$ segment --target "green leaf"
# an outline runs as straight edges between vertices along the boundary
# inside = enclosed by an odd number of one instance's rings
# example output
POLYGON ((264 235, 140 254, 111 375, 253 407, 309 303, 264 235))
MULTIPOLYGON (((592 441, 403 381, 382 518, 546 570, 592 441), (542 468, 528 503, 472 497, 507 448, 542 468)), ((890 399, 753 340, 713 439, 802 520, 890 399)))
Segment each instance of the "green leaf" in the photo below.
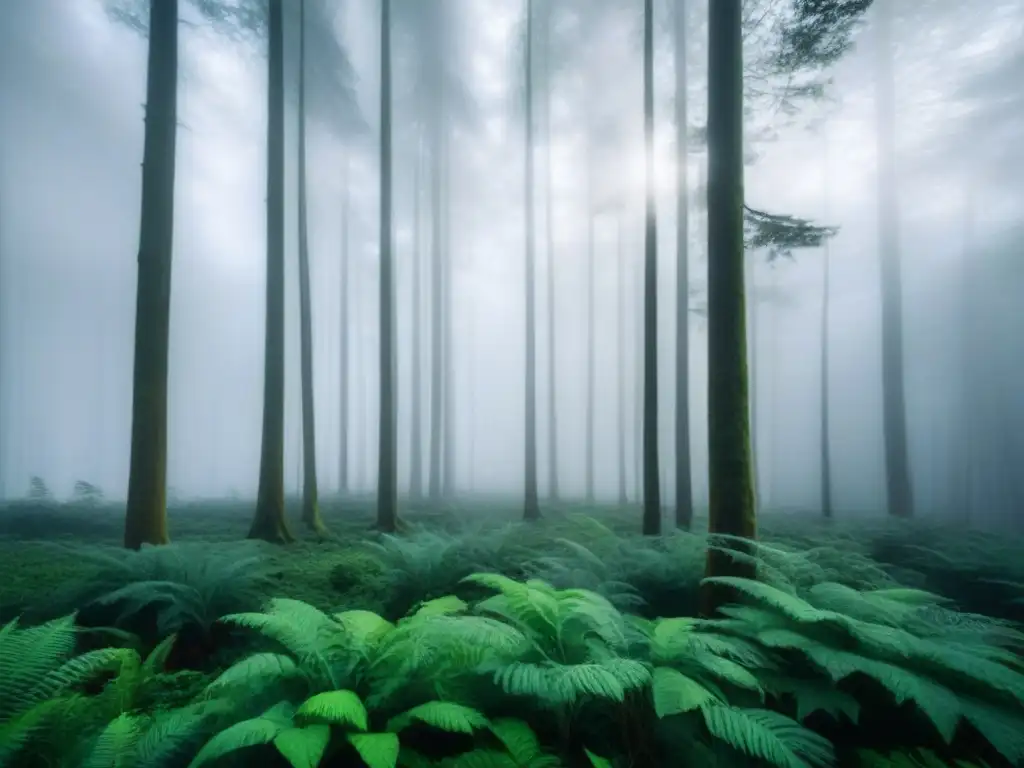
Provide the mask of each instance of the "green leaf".
POLYGON ((595 754, 586 748, 585 753, 593 768, 612 768, 612 762, 608 759, 595 754))
POLYGON ((348 690, 337 690, 314 695, 301 704, 296 712, 296 718, 306 722, 313 721, 345 726, 351 726, 361 731, 368 730, 368 713, 365 706, 357 694, 348 690))
POLYGON ((197 768, 232 752, 251 746, 270 743, 289 726, 277 717, 268 712, 260 716, 239 722, 216 734, 200 750, 189 764, 189 768, 197 768))
POLYGON ((400 749, 398 736, 394 733, 382 733, 370 734, 361 733, 347 735, 349 743, 356 749, 367 768, 396 768, 400 749))
POLYGON ((470 734, 475 730, 489 727, 490 723, 484 715, 476 710, 454 702, 442 701, 431 701, 412 708, 404 713, 393 718, 388 724, 388 730, 397 732, 409 726, 414 719, 441 730, 452 733, 461 733, 470 734))
POLYGON ((702 685, 674 669, 666 667, 656 667, 653 676, 653 696, 655 712, 659 718, 692 711, 702 706, 716 702, 718 698, 702 685))
POLYGON ((310 725, 304 727, 287 729, 278 734, 274 739, 273 743, 283 757, 295 768, 317 768, 327 748, 330 738, 330 725, 310 725))
POLYGON ((467 603, 460 598, 454 595, 447 595, 435 599, 422 602, 412 615, 416 617, 423 617, 441 615, 459 614, 465 612, 469 607, 467 603))
POLYGON ((702 708, 705 724, 712 735, 748 756, 768 762, 780 768, 801 768, 833 766, 835 762, 834 750, 831 742, 789 718, 768 710, 744 709, 723 705, 714 705, 702 708))
POLYGON ((490 729, 502 744, 518 765, 526 765, 541 754, 542 750, 538 738, 529 724, 522 720, 513 718, 501 718, 492 721, 490 729))

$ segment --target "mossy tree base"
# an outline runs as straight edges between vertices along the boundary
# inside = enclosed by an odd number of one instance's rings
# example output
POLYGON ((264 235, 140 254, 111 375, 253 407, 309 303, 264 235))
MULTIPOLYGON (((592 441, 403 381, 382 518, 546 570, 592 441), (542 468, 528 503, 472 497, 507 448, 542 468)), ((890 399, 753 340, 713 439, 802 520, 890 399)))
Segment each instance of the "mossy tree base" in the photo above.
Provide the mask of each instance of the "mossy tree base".
POLYGON ((249 539, 258 539, 277 544, 287 544, 296 541, 291 533, 284 518, 283 507, 279 508, 274 505, 266 505, 260 504, 258 507, 248 535, 249 539))
POLYGON ((303 508, 302 521, 305 527, 314 533, 317 537, 322 538, 329 537, 330 533, 322 518, 318 504, 314 503, 303 508))

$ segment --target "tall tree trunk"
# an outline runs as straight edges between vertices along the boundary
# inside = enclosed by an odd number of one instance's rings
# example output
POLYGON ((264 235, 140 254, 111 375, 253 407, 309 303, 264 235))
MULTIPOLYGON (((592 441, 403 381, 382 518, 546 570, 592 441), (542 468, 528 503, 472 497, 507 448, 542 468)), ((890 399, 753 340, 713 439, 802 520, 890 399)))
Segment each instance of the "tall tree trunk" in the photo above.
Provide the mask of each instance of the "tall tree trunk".
MULTIPOLYGON (((439 501, 442 491, 442 485, 443 387, 444 368, 443 283, 444 278, 442 224, 443 209, 442 136, 444 129, 441 103, 434 103, 431 108, 430 122, 431 184, 431 286, 430 290, 431 310, 431 342, 430 429, 428 494, 432 501, 439 501)), ((444 78, 440 63, 435 63, 434 88, 438 95, 437 102, 441 102, 444 78)))
POLYGON ((325 534, 326 530, 319 510, 316 456, 311 296, 308 231, 306 129, 305 91, 306 85, 305 0, 299 0, 299 36, 298 155, 298 175, 299 272, 300 290, 300 339, 302 402, 302 442, 303 450, 302 519, 305 525, 319 535, 325 534))
POLYGON ((525 470, 524 519, 532 521, 540 518, 537 478, 536 432, 535 319, 535 287, 534 282, 535 260, 534 180, 533 85, 533 0, 527 0, 526 7, 525 92, 525 140, 524 165, 525 239, 525 415, 524 448, 525 470))
POLYGON ((618 454, 618 502, 621 507, 625 507, 628 501, 627 472, 626 408, 627 400, 627 385, 626 374, 629 358, 626 348, 626 285, 625 252, 621 210, 616 216, 616 247, 617 337, 616 347, 617 355, 617 374, 616 407, 618 454))
POLYGON ((268 21, 268 92, 267 191, 267 251, 264 392, 260 477, 256 508, 248 537, 286 544, 293 539, 285 519, 284 440, 285 430, 285 323, 284 300, 285 217, 284 90, 283 0, 269 0, 268 21))
POLYGON ((391 0, 381 0, 380 57, 381 76, 380 113, 380 296, 379 317, 380 339, 380 392, 378 454, 377 528, 386 532, 394 532, 397 527, 397 456, 394 334, 392 226, 392 175, 391 34, 390 30, 391 0))
POLYGON ((661 518, 658 439, 658 415, 657 292, 657 222, 654 177, 654 99, 653 64, 653 0, 645 0, 644 35, 644 103, 646 180, 644 304, 644 379, 643 432, 644 506, 642 532, 646 535, 658 535, 661 530, 661 518))
POLYGON ((593 122, 588 109, 587 165, 587 190, 586 194, 587 222, 586 293, 585 297, 587 340, 585 414, 585 498, 588 503, 593 503, 595 496, 594 482, 595 438, 595 368, 596 350, 595 317, 595 221, 594 181, 593 122))
POLYGON ((760 427, 760 409, 759 404, 761 367, 759 350, 760 346, 759 342, 761 323, 761 303, 758 298, 757 267, 756 254, 746 261, 744 277, 746 294, 749 298, 746 324, 748 343, 749 367, 750 434, 751 454, 751 467, 755 497, 760 499, 763 486, 763 479, 761 474, 760 427))
POLYGON ((455 491, 456 448, 457 440, 455 413, 456 376, 455 371, 455 340, 453 323, 454 301, 454 281, 451 244, 450 144, 448 132, 443 132, 441 144, 442 152, 442 246, 444 275, 442 282, 443 358, 444 362, 443 375, 444 397, 443 416, 444 420, 443 437, 444 454, 443 463, 443 493, 448 498, 453 498, 455 491))
POLYGON ((422 306, 421 264, 422 260, 421 197, 421 176, 423 152, 421 142, 417 138, 414 168, 413 195, 414 199, 413 222, 412 321, 412 364, 411 421, 410 494, 413 499, 420 499, 423 494, 422 411, 422 306))
POLYGON ((693 512, 690 443, 689 408, 689 281, 688 258, 689 231, 688 154, 688 135, 686 47, 686 0, 677 0, 675 7, 674 46, 675 62, 675 108, 677 168, 676 221, 677 270, 676 340, 675 425, 675 522, 677 527, 689 530, 692 524, 693 512))
POLYGON ((643 478, 644 456, 643 446, 644 392, 644 339, 645 329, 643 305, 643 284, 644 262, 642 258, 630 263, 631 278, 630 283, 633 289, 632 314, 632 323, 634 352, 632 359, 634 378, 633 384, 634 430, 634 495, 640 505, 643 500, 643 478))
MULTIPOLYGON (((756 535, 755 502, 750 449, 744 278, 744 224, 742 0, 717 0, 709 6, 708 103, 708 353, 709 441, 709 532, 753 539, 756 535)), ((723 552, 708 550, 706 572, 708 577, 727 576, 754 577, 756 569, 746 562, 738 562, 723 552)), ((718 585, 707 585, 702 596, 702 611, 708 616, 733 595, 718 585)))
MULTIPOLYGON (((823 517, 831 519, 833 515, 833 503, 830 428, 830 362, 829 358, 830 324, 830 238, 825 238, 822 245, 823 271, 821 328, 820 379, 820 444, 821 504, 823 517)), ((824 138, 823 187, 822 191, 824 206, 823 222, 828 219, 829 207, 829 148, 827 136, 824 138)))
POLYGON ((349 246, 350 202, 349 155, 346 149, 343 165, 343 192, 341 218, 342 238, 340 264, 340 290, 339 311, 340 319, 339 336, 340 340, 339 351, 339 491, 343 495, 350 491, 349 469, 350 405, 349 367, 350 327, 350 294, 349 287, 350 277, 349 246))
POLYGON ((551 120, 552 87, 551 46, 550 35, 546 27, 542 32, 544 36, 545 100, 543 113, 545 181, 545 218, 547 253, 547 327, 549 364, 547 378, 549 411, 548 444, 549 497, 555 501, 560 497, 559 474, 557 383, 558 364, 555 301, 556 286, 555 267, 555 248, 553 218, 553 173, 551 143, 552 139, 551 120))
POLYGON ((896 133, 894 56, 891 35, 892 9, 890 0, 876 4, 876 73, 878 176, 878 223, 882 286, 882 364, 883 410, 887 504, 889 514, 898 517, 912 517, 915 513, 907 433, 903 349, 902 288, 896 160, 896 133))
POLYGON ((138 549, 143 544, 168 544, 166 508, 168 365, 169 346, 170 292, 173 243, 177 102, 178 0, 152 0, 150 8, 150 33, 148 53, 147 94, 144 146, 134 361, 131 453, 124 537, 125 548, 138 549))

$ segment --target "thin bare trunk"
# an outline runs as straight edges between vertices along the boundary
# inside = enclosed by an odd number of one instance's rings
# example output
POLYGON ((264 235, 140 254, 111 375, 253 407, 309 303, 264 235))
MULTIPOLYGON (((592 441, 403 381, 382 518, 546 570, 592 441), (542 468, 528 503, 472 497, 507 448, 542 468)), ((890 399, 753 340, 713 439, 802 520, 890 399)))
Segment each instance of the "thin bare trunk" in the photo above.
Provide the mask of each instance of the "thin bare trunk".
POLYGON ((548 387, 549 421, 548 427, 549 495, 554 501, 560 497, 559 476, 557 381, 558 364, 555 301, 556 288, 555 265, 555 249, 553 219, 553 174, 551 144, 552 139, 551 120, 552 84, 550 35, 544 30, 545 92, 544 118, 545 176, 545 218, 547 253, 547 331, 549 350, 548 387))
POLYGON ((418 500, 423 495, 422 410, 422 328, 423 324, 421 270, 422 255, 421 202, 421 172, 423 155, 421 142, 417 140, 414 167, 413 194, 414 198, 413 222, 412 323, 412 377, 410 480, 410 496, 418 500))
POLYGON ((688 530, 691 526, 693 516, 689 414, 689 282, 688 255, 689 248, 688 133, 686 52, 686 0, 677 0, 674 10, 675 98, 676 156, 677 178, 676 203, 677 293, 676 316, 675 446, 675 526, 688 530))
POLYGON ((532 60, 533 36, 533 0, 526 0, 525 96, 524 199, 525 205, 525 353, 525 424, 524 457, 525 463, 524 492, 524 519, 532 521, 540 518, 537 477, 536 433, 535 316, 535 274, 534 167, 533 85, 533 64, 532 60))
POLYGON ((168 544, 166 509, 168 366, 169 346, 170 294, 173 240, 177 104, 178 0, 153 0, 150 9, 146 118, 144 140, 141 215, 135 334, 130 472, 123 545, 136 550, 143 544, 168 544))
POLYGON ((269 0, 268 25, 268 95, 267 188, 267 261, 263 420, 260 475, 256 509, 248 537, 286 544, 293 539, 285 519, 284 443, 285 433, 285 316, 284 309, 285 269, 285 225, 284 216, 285 194, 283 0, 269 0))
POLYGON ((645 199, 644 345, 644 378, 643 433, 644 505, 642 532, 646 535, 658 535, 661 531, 661 519, 658 426, 657 284, 657 221, 654 185, 654 95, 653 52, 653 0, 645 0, 644 43, 644 77, 645 169, 646 192, 645 199))
POLYGON ((305 525, 319 535, 325 534, 326 530, 319 510, 317 481, 313 365, 312 318, 308 232, 306 128, 305 90, 306 80, 305 10, 306 0, 299 0, 299 36, 298 155, 298 195, 300 318, 301 391, 302 399, 302 453, 303 469, 302 492, 302 519, 305 525))
POLYGON ((628 500, 627 477, 627 454, 626 421, 627 387, 626 372, 628 368, 627 362, 629 358, 626 348, 626 257, 622 227, 621 211, 616 217, 616 248, 617 340, 616 344, 617 358, 617 374, 616 407, 618 455, 618 502, 621 507, 625 506, 628 500))
POLYGON ((379 360, 380 382, 378 457, 377 528, 386 532, 395 532, 398 523, 397 494, 397 452, 395 379, 392 228, 392 175, 391 32, 390 28, 391 0, 382 0, 381 7, 380 52, 381 82, 380 105, 380 228, 379 232, 380 254, 380 297, 379 302, 380 356, 379 360))
POLYGON ((349 468, 349 436, 350 429, 349 408, 350 388, 349 384, 350 310, 350 293, 349 289, 350 275, 349 252, 350 191, 349 168, 350 162, 347 150, 343 164, 342 237, 340 272, 339 311, 340 319, 339 336, 340 340, 339 351, 339 492, 344 495, 350 491, 349 468))
POLYGON ((899 517, 914 517, 914 502, 907 434, 903 349, 902 284, 896 163, 896 131, 894 57, 891 35, 892 11, 890 1, 876 3, 876 85, 877 113, 879 250, 881 261, 882 293, 882 365, 883 411, 887 504, 888 514, 899 517))

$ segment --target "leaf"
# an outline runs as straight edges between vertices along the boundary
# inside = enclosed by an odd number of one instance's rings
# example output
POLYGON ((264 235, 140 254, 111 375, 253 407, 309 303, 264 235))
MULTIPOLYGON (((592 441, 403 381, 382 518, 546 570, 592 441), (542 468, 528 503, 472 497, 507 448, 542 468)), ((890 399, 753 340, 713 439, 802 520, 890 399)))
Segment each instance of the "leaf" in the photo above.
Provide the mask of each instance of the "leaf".
POLYGON ((512 718, 501 718, 491 721, 490 729, 502 744, 518 765, 526 765, 541 754, 542 750, 538 738, 529 724, 523 720, 512 718))
POLYGON ((305 721, 316 721, 339 725, 349 725, 361 731, 368 730, 368 714, 365 706, 357 694, 347 689, 315 694, 300 705, 296 712, 296 718, 305 721))
POLYGON ((189 768, 197 768, 232 752, 251 746, 270 743, 283 731, 288 727, 286 723, 267 712, 260 716, 239 722, 219 732, 204 745, 189 764, 189 768))
POLYGON ((460 598, 454 595, 447 595, 435 599, 422 602, 412 615, 418 617, 458 614, 465 612, 469 607, 467 603, 460 598))
POLYGON ((593 768, 613 768, 611 761, 594 753, 587 749, 583 749, 593 768))
POLYGON ((417 720, 438 729, 451 733, 461 733, 470 734, 475 730, 489 727, 490 723, 484 715, 475 709, 454 702, 442 701, 432 701, 416 706, 388 722, 388 731, 399 731, 411 725, 412 721, 417 720))
POLYGON ((835 764, 834 750, 831 742, 787 717, 768 710, 738 708, 725 705, 714 705, 702 708, 705 723, 710 733, 730 746, 751 757, 763 760, 781 768, 808 768, 812 766, 831 766, 835 764))
POLYGON ((694 710, 717 701, 717 697, 698 682, 669 667, 655 667, 653 677, 653 696, 655 712, 661 718, 694 710))
POLYGON ((330 725, 311 725, 303 727, 287 729, 278 734, 272 742, 283 757, 295 768, 317 768, 327 748, 330 738, 330 725))
POLYGON ((400 749, 398 736, 394 733, 380 733, 370 734, 361 733, 347 735, 349 743, 356 749, 367 768, 396 768, 400 749))

